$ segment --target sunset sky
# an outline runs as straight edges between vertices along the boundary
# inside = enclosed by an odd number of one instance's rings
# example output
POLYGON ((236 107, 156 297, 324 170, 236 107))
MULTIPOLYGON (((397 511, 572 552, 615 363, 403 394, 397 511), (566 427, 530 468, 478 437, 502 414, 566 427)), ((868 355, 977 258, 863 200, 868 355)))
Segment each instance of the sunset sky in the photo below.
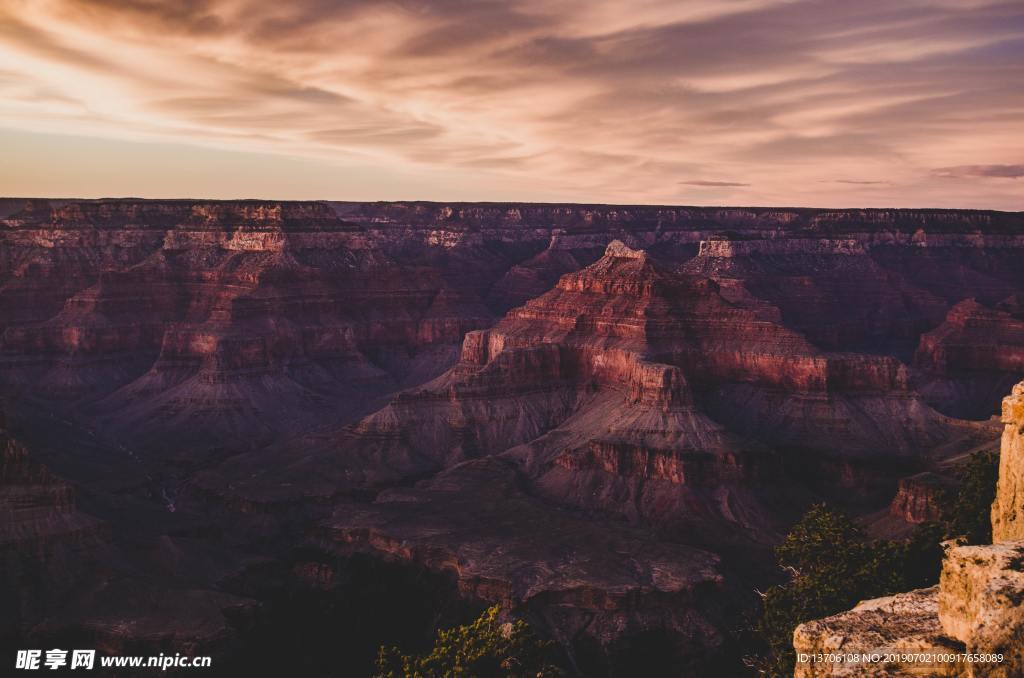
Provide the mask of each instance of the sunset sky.
POLYGON ((344 1, 318 0, 0 0, 0 195, 68 197, 133 196, 151 197, 498 200, 741 205, 920 206, 1024 210, 1024 2, 972 0, 540 0, 344 1))

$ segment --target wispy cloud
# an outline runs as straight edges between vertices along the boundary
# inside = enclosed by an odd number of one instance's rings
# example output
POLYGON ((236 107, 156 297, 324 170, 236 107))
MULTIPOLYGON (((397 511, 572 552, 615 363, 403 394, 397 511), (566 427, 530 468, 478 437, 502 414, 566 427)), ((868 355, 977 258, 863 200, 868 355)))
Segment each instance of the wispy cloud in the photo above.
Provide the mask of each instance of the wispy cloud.
POLYGON ((685 181, 680 181, 679 184, 702 187, 744 187, 751 185, 747 183, 725 181, 700 180, 689 180, 685 181))
POLYGON ((857 180, 841 179, 837 179, 832 182, 837 183, 851 185, 886 185, 890 182, 885 181, 873 180, 857 180))
MULTIPOLYGON (((1016 182, 991 180, 1018 177, 1024 150, 1024 6, 1012 0, 864 0, 851 4, 832 0, 638 0, 626 4, 609 0, 394 0, 294 0, 285 4, 244 0, 8 0, 0 5, 0 125, 9 129, 175 144, 302 158, 339 167, 339 173, 405 176, 418 194, 410 196, 382 179, 380 196, 484 199, 513 187, 520 198, 618 202, 668 202, 680 199, 680 186, 729 189, 729 202, 847 205, 868 195, 879 204, 1024 208, 1016 182)), ((117 168, 108 169, 94 181, 117 182, 117 168)), ((723 191, 694 191, 698 198, 715 199, 723 191)), ((340 183, 336 197, 360 198, 340 183)))
POLYGON ((945 178, 972 178, 976 177, 989 178, 1019 178, 1024 177, 1024 164, 997 164, 993 165, 968 165, 940 168, 933 170, 933 175, 945 178))

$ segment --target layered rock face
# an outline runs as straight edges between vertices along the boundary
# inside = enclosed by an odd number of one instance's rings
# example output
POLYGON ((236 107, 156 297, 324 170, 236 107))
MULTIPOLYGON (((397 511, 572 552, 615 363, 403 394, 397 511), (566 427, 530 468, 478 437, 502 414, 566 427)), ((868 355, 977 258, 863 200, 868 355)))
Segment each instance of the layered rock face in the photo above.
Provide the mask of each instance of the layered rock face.
MULTIPOLYGON (((614 242, 600 261, 578 273, 565 275, 553 291, 513 313, 491 330, 468 333, 458 365, 440 378, 397 396, 389 406, 348 429, 311 444, 349 451, 335 461, 338 483, 385 483, 443 468, 480 456, 506 454, 537 484, 535 490, 574 503, 649 518, 681 517, 689 506, 737 503, 736 511, 748 510, 750 520, 763 521, 764 512, 752 510, 744 483, 756 473, 744 465, 747 455, 767 454, 765 447, 732 436, 697 408, 683 370, 678 365, 657 361, 654 338, 683 331, 675 306, 692 295, 706 295, 705 282, 676 277, 659 269, 644 253, 614 242), (714 491, 719 497, 710 501, 697 495, 714 491), (577 315, 566 318, 566 308, 577 315)), ((717 508, 706 512, 710 518, 721 513, 717 508)))
POLYGON ((996 498, 992 508, 993 541, 997 543, 1014 540, 1024 540, 1024 381, 1014 387, 1012 394, 1003 401, 1002 420, 1005 426, 1001 443, 999 474, 996 498))
POLYGON ((1024 320, 1020 320, 1021 310, 1017 296, 1005 300, 994 308, 988 308, 971 299, 958 303, 949 311, 943 324, 922 336, 915 360, 917 365, 943 373, 966 371, 1024 372, 1024 320))
POLYGON ((928 398, 951 412, 979 418, 989 411, 994 393, 1001 395, 1024 375, 1024 312, 1020 295, 1014 295, 992 306, 986 306, 973 299, 964 300, 950 309, 944 322, 934 329, 922 335, 914 359, 914 364, 920 371, 918 387, 928 398))
MULTIPOLYGON (((318 401, 344 401, 349 384, 363 382, 350 416, 366 413, 365 390, 382 395, 440 373, 466 330, 487 325, 494 315, 546 292, 560 276, 594 262, 612 238, 679 262, 696 256, 687 267, 712 276, 728 293, 756 295, 767 301, 788 327, 800 330, 824 350, 888 352, 897 357, 923 331, 939 324, 950 303, 970 296, 989 304, 1017 292, 1024 281, 1013 261, 1022 229, 1018 215, 991 213, 777 210, 400 203, 298 203, 159 201, 10 201, 0 239, 0 324, 5 379, 51 398, 97 401, 121 389, 122 393, 96 411, 111 410, 130 400, 136 408, 119 423, 131 438, 140 420, 166 420, 165 429, 188 422, 199 434, 264 441, 309 426, 318 401), (239 353, 244 342, 247 358, 228 364, 218 352, 239 353), (234 422, 218 433, 216 421, 234 422)), ((936 401, 956 397, 937 390, 936 401)))
POLYGON ((940 520, 945 506, 957 486, 956 480, 931 472, 925 472, 906 478, 900 479, 897 492, 890 506, 890 514, 912 524, 919 524, 924 522, 940 520))
POLYGON ((42 397, 73 400, 104 420, 103 429, 136 443, 155 445, 172 433, 177 444, 186 433, 191 443, 267 442, 281 434, 313 426, 324 413, 365 412, 376 396, 398 389, 408 375, 439 373, 466 330, 488 323, 488 314, 478 297, 450 287, 434 269, 398 265, 367 244, 359 227, 340 219, 327 204, 100 202, 25 211, 9 219, 4 248, 13 265, 5 274, 0 298, 17 307, 7 316, 1 344, 7 379, 42 397), (78 262, 69 276, 68 258, 78 262))
MULTIPOLYGON (((936 485, 919 474, 998 436, 988 419, 996 387, 1017 375, 1008 348, 1014 346, 1015 297, 1024 287, 1024 221, 1019 214, 917 210, 821 210, 502 204, 11 200, 0 203, 0 393, 13 397, 26 444, 68 484, 77 486, 114 537, 114 553, 84 573, 88 591, 24 633, 96 633, 114 647, 143 641, 117 634, 117 619, 133 617, 160 646, 251 642, 239 626, 260 593, 267 562, 325 591, 338 587, 303 549, 314 548, 340 560, 364 557, 413 565, 455 581, 458 595, 475 605, 494 601, 520 612, 561 642, 570 660, 586 675, 631 675, 618 660, 645 654, 650 641, 692 676, 735 662, 734 619, 771 575, 769 547, 809 502, 824 496, 856 511, 891 510, 911 523, 934 514, 936 485), (153 610, 104 603, 113 597, 153 600, 153 610)), ((64 490, 49 488, 43 495, 57 506, 64 490)))
POLYGON ((355 476, 378 485, 400 477, 443 471, 412 489, 385 490, 368 506, 339 508, 325 524, 332 544, 343 552, 353 548, 453 572, 465 594, 524 610, 565 643, 580 668, 612 653, 625 636, 664 635, 678 664, 692 670, 707 661, 731 661, 723 652, 729 637, 724 611, 743 595, 725 582, 719 558, 703 549, 674 545, 661 556, 629 538, 629 527, 548 513, 551 502, 623 514, 630 518, 693 524, 731 523, 743 539, 764 537, 772 522, 745 484, 756 472, 744 466, 745 456, 768 453, 763 447, 735 438, 697 409, 682 368, 655 360, 654 338, 682 330, 674 307, 693 295, 707 294, 702 281, 678 278, 657 266, 646 254, 614 241, 599 261, 577 273, 564 275, 554 290, 510 314, 491 330, 468 333, 459 364, 436 380, 400 395, 386 408, 330 439, 328 447, 352 451, 335 457, 349 483, 355 476), (652 578, 634 571, 638 557, 658 573, 652 578))
POLYGON ((794 634, 794 647, 798 657, 796 676, 883 675, 983 676, 1008 677, 1024 674, 1024 537, 1019 518, 1024 512, 1024 493, 1020 492, 1020 480, 1024 465, 1021 443, 1024 438, 1024 383, 1020 383, 1003 402, 1004 435, 1002 441, 997 497, 992 509, 993 545, 947 547, 938 586, 862 603, 849 612, 798 626, 794 634), (811 656, 827 654, 880 655, 880 660, 840 663, 815 662, 811 656), (981 657, 970 661, 952 661, 949 657, 964 653, 981 657))
POLYGON ((503 452, 522 463, 544 493, 588 506, 657 518, 691 513, 695 505, 757 531, 766 529, 749 491, 772 456, 764 443, 799 445, 828 455, 839 418, 847 461, 884 446, 889 453, 904 454, 965 433, 933 412, 907 389, 906 369, 892 358, 824 352, 778 322, 779 311, 706 278, 672 270, 672 266, 615 241, 599 261, 578 272, 564 275, 552 291, 511 312, 491 329, 467 334, 460 363, 441 378, 400 396, 391 405, 339 437, 336 444, 373 452, 381 473, 418 473, 472 457, 503 452), (885 411, 905 424, 887 430, 850 411, 885 411), (728 432, 708 411, 733 411, 723 416, 746 436, 728 432), (696 497, 707 486, 721 494, 714 501, 696 497))

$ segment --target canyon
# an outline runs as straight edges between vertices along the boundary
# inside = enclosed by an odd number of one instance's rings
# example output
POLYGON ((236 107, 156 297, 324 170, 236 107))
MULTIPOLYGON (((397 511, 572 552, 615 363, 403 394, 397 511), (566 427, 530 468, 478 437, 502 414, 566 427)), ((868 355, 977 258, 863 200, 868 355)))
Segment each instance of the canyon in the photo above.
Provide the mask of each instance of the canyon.
MULTIPOLYGON (((1000 400, 1024 375, 1024 214, 957 210, 851 210, 533 204, 0 199, 0 397, 5 415, 0 493, 4 646, 83 637, 110 651, 137 648, 213 654, 225 665, 271 676, 285 647, 306 652, 305 675, 331 675, 310 646, 351 638, 339 660, 364 675, 380 642, 423 646, 435 629, 497 602, 557 642, 571 671, 588 675, 660 675, 742 675, 743 629, 761 588, 779 579, 770 550, 807 507, 821 499, 842 505, 876 534, 902 534, 934 516, 963 459, 1000 445, 1000 400)), ((999 529, 1019 532, 1020 515, 1006 513, 999 529)))

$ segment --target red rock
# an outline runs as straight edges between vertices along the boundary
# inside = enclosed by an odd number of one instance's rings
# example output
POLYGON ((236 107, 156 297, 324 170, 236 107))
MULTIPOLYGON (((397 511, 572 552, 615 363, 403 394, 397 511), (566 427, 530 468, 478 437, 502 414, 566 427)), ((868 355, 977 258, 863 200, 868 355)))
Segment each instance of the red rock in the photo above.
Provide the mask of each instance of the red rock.
POLYGON ((41 238, 56 252, 96 252, 101 258, 131 242, 132 260, 98 273, 98 281, 84 280, 78 292, 65 300, 63 310, 42 322, 22 322, 5 330, 0 348, 18 358, 10 364, 9 377, 48 397, 88 399, 110 420, 103 425, 140 445, 165 441, 169 432, 189 431, 191 440, 219 444, 246 438, 263 441, 309 426, 328 409, 334 413, 347 398, 350 411, 364 411, 375 395, 397 388, 405 375, 388 373, 391 349, 402 362, 415 362, 417 352, 436 359, 435 346, 456 344, 467 329, 486 323, 488 314, 478 299, 448 288, 434 271, 397 266, 377 253, 361 254, 360 228, 338 218, 327 203, 75 203, 50 210, 49 229, 27 217, 13 221, 28 257, 41 238))
MULTIPOLYGON (((751 485, 766 454, 756 445, 727 432, 714 418, 759 441, 819 450, 827 458, 837 439, 865 465, 882 450, 910 459, 922 449, 962 438, 969 442, 991 434, 949 421, 929 409, 909 388, 906 367, 891 357, 824 352, 777 322, 779 316, 731 289, 728 299, 715 282, 661 265, 648 255, 615 242, 602 259, 581 271, 563 276, 553 290, 512 311, 491 329, 467 334, 460 364, 432 383, 405 393, 335 443, 360 452, 360 473, 375 467, 375 480, 420 472, 467 458, 509 449, 539 475, 539 486, 552 497, 592 507, 645 515, 644 506, 659 507, 649 518, 692 515, 695 501, 710 515, 734 514, 717 503, 696 498, 636 502, 617 476, 653 479, 683 451, 722 469, 703 472, 717 483, 751 485), (595 450, 627 450, 645 460, 637 466, 595 454, 595 450), (618 490, 595 487, 603 481, 591 471, 601 471, 618 490), (589 479, 583 484, 569 472, 585 470, 589 479), (702 408, 712 405, 713 418, 702 408)), ((771 533, 770 522, 748 491, 746 514, 761 514, 759 529, 771 533)), ((665 470, 662 479, 679 484, 680 472, 665 470)))
MULTIPOLYGON (((944 323, 933 331, 923 334, 915 358, 915 365, 942 374, 973 370, 1024 373, 1024 319, 1024 312, 1015 314, 1001 308, 988 308, 969 298, 951 308, 944 323)), ((1016 308, 1016 297, 1004 301, 1003 308, 1016 308)))
POLYGON ((944 511, 953 499, 958 484, 957 480, 929 472, 925 472, 906 478, 900 479, 897 492, 890 506, 889 514, 912 524, 918 524, 928 521, 936 521, 942 519, 944 511))
POLYGON ((973 299, 965 299, 951 308, 944 322, 921 336, 913 362, 918 371, 917 385, 923 394, 941 410, 951 415, 979 419, 988 417, 997 411, 1002 395, 1024 375, 1024 312, 1021 308, 1019 296, 1014 295, 993 306, 986 306, 973 299))
MULTIPOLYGON (((81 578, 80 597, 58 612, 52 628, 92 629, 112 647, 164 642, 191 646, 240 642, 230 616, 251 602, 222 590, 248 549, 259 547, 289 575, 327 592, 331 574, 319 560, 290 561, 290 548, 314 538, 342 556, 360 551, 453 573, 464 596, 514 605, 571 648, 575 636, 603 650, 661 628, 686 662, 719 661, 746 591, 764 582, 770 547, 814 492, 846 500, 855 509, 886 511, 896 479, 993 438, 992 427, 939 414, 989 416, 960 408, 981 391, 975 372, 990 380, 1012 378, 1015 307, 996 303, 1024 289, 1024 222, 1019 214, 928 210, 831 210, 496 204, 0 200, 0 391, 17 395, 27 430, 50 442, 68 481, 19 484, 8 503, 24 533, 48 545, 66 544, 56 527, 74 515, 72 483, 85 487, 116 535, 130 535, 81 578), (936 330, 952 305, 976 297, 980 308, 958 315, 936 330), (103 603, 112 592, 150 601, 134 608, 103 603), (138 619, 142 634, 111 632, 117 619, 138 619), (117 582, 99 575, 129 562, 117 582), (919 361, 905 366, 920 340, 919 361)), ((898 512, 916 518, 931 511, 930 500, 908 484, 898 512)))

